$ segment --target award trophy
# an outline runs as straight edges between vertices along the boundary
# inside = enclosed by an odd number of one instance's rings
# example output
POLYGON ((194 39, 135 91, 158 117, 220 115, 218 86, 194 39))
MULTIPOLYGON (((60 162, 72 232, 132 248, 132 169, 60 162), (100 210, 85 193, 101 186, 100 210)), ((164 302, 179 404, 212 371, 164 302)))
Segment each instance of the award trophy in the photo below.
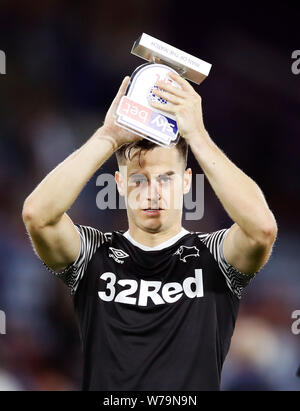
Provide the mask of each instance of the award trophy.
POLYGON ((144 33, 135 43, 132 48, 131 53, 148 61, 135 69, 131 76, 130 81, 125 94, 122 98, 117 109, 115 122, 118 126, 122 127, 164 147, 170 147, 178 142, 180 136, 178 130, 175 116, 151 107, 148 101, 155 100, 167 105, 167 101, 153 94, 156 80, 166 81, 177 87, 181 88, 179 84, 167 77, 169 72, 174 72, 199 85, 208 75, 211 68, 211 64, 184 52, 144 33))

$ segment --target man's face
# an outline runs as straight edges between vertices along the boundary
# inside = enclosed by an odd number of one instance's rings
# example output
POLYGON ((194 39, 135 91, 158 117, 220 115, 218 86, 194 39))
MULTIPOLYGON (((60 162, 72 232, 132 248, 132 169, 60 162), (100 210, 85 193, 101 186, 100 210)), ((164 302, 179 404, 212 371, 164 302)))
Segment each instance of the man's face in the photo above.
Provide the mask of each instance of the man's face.
POLYGON ((167 229, 177 224, 181 225, 181 221, 183 202, 183 195, 189 191, 191 180, 191 169, 184 171, 184 160, 175 146, 169 149, 158 146, 153 149, 148 151, 142 151, 139 165, 139 150, 131 151, 131 161, 127 161, 126 166, 122 166, 121 173, 116 172, 116 180, 120 194, 125 196, 125 200, 127 208, 128 218, 131 224, 134 224, 142 230, 150 232, 156 232, 167 229))

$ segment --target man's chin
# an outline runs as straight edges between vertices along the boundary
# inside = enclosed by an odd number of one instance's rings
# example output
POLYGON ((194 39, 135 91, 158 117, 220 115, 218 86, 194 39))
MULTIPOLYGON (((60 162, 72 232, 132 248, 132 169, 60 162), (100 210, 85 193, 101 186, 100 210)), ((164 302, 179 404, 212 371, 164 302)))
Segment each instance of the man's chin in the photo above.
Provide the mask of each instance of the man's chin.
POLYGON ((152 232, 156 232, 160 230, 163 224, 162 220, 161 218, 147 217, 146 218, 142 218, 140 221, 140 225, 147 231, 152 232))

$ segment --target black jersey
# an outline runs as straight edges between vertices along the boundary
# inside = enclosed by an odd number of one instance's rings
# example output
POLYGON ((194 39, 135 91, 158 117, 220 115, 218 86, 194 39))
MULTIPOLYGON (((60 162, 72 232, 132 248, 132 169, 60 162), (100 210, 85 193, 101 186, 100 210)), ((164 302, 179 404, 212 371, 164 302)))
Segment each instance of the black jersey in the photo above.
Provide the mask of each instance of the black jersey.
POLYGON ((81 248, 77 260, 60 273, 53 272, 69 286, 78 320, 84 356, 83 390, 146 390, 164 391, 181 390, 219 390, 222 365, 229 348, 238 311, 242 290, 253 277, 242 273, 226 262, 223 252, 223 241, 229 229, 224 229, 209 233, 183 231, 157 249, 142 248, 127 237, 124 231, 104 233, 94 228, 75 224, 81 239, 81 248))

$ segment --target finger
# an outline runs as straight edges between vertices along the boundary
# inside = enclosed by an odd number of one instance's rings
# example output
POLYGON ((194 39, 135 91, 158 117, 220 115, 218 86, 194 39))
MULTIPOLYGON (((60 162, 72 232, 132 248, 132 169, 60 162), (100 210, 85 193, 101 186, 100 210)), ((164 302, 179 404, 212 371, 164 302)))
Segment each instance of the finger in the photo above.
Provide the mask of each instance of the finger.
POLYGON ((128 86, 129 80, 130 79, 129 76, 126 76, 123 80, 118 91, 117 96, 116 94, 116 99, 121 99, 121 97, 125 94, 127 86, 128 86))
POLYGON ((165 91, 155 88, 152 91, 152 93, 164 99, 173 104, 181 104, 183 101, 183 99, 165 91))
POLYGON ((175 81, 181 86, 184 91, 193 91, 195 92, 194 88, 190 85, 190 83, 178 74, 177 73, 169 72, 168 75, 171 79, 175 81))
POLYGON ((125 76, 125 77, 122 82, 118 92, 119 95, 119 93, 123 95, 125 92, 129 82, 130 78, 129 76, 125 76))
POLYGON ((164 104, 156 102, 157 101, 150 101, 149 103, 152 107, 162 111, 164 111, 171 114, 176 114, 176 105, 175 105, 171 103, 164 104))
POLYGON ((113 108, 116 108, 118 105, 121 99, 125 93, 129 82, 130 78, 129 76, 126 76, 123 80, 115 97, 112 103, 113 108))
POLYGON ((169 83, 162 81, 158 81, 154 84, 158 87, 178 97, 184 98, 186 95, 184 91, 177 87, 169 83))

